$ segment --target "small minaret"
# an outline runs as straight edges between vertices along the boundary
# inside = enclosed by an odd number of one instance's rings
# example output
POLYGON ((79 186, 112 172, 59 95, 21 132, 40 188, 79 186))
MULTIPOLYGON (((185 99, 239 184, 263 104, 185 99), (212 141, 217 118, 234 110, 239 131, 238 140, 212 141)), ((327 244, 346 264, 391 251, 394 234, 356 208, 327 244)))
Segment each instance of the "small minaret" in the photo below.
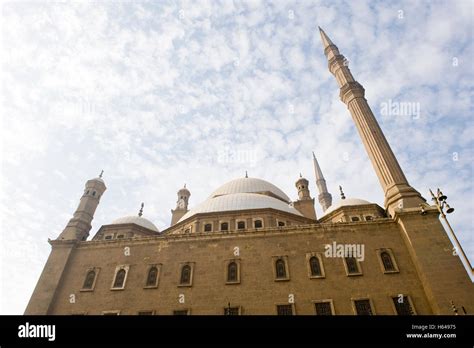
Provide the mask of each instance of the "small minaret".
POLYGON ((179 190, 177 194, 178 198, 176 208, 175 210, 171 210, 172 215, 171 226, 172 226, 178 222, 181 217, 185 215, 188 211, 188 205, 190 194, 191 196, 190 191, 186 188, 186 184, 184 184, 184 187, 179 190))
POLYGON ((314 207, 314 198, 310 197, 310 192, 308 186, 309 182, 306 178, 302 177, 301 172, 298 180, 294 183, 298 191, 298 200, 293 203, 294 208, 298 210, 303 216, 316 220, 316 215, 314 207))
POLYGON ((300 174, 300 178, 296 181, 295 185, 298 191, 298 199, 301 200, 307 200, 311 199, 310 194, 310 192, 308 186, 309 183, 308 180, 302 177, 301 172, 300 174))
POLYGON ((348 62, 343 55, 340 54, 338 49, 321 28, 319 28, 325 54, 327 58, 329 70, 335 77, 340 88, 340 98, 347 106, 351 114, 380 182, 385 195, 385 200, 384 204, 389 213, 393 216, 396 208, 410 208, 417 207, 425 201, 417 191, 409 185, 407 180, 381 129, 364 96, 365 92, 364 88, 355 80, 348 66, 348 62))
POLYGON ((73 216, 63 231, 57 239, 60 240, 77 240, 82 241, 86 240, 89 235, 93 218, 101 197, 106 190, 106 186, 102 178, 103 170, 99 176, 99 177, 89 180, 86 183, 84 191, 79 204, 73 216))
POLYGON ((313 162, 317 187, 319 192, 318 199, 319 202, 322 207, 323 212, 325 212, 332 204, 332 195, 328 192, 325 180, 317 160, 315 155, 313 151, 313 162))

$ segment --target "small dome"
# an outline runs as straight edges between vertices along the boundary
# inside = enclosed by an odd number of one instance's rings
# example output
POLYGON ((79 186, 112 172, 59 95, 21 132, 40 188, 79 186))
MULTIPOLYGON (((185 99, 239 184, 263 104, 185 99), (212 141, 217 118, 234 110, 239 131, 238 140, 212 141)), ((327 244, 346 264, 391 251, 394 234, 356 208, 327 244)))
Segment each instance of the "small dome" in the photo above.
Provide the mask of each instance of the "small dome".
POLYGON ((290 202, 290 198, 280 189, 276 186, 264 180, 255 178, 240 178, 231 181, 223 185, 216 190, 211 194, 210 198, 219 196, 232 194, 239 193, 259 193, 270 192, 277 197, 286 202, 290 202))
POLYGON ((237 193, 233 194, 225 195, 209 198, 205 201, 189 211, 178 221, 180 222, 196 214, 201 213, 217 212, 241 210, 256 209, 270 208, 294 214, 294 215, 303 216, 300 212, 288 204, 280 200, 270 196, 252 193, 237 193))
POLYGON ((158 228, 150 221, 148 219, 138 216, 126 216, 115 220, 111 223, 112 225, 121 224, 127 224, 131 223, 146 228, 155 232, 159 232, 158 228))
POLYGON ((343 206, 355 206, 360 205, 373 204, 370 202, 362 199, 354 198, 348 198, 344 199, 341 199, 337 202, 329 207, 324 213, 324 215, 327 215, 343 206))
POLYGON ((105 184, 104 180, 102 178, 98 177, 91 180, 102 182, 101 183, 105 184))

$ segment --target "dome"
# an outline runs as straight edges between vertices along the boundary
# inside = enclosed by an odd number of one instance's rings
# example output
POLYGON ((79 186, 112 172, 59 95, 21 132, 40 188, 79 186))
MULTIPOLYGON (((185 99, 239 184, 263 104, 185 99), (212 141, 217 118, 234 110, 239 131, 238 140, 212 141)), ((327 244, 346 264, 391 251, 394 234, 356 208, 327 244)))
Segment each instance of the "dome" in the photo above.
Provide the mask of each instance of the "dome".
POLYGON ((131 223, 148 229, 157 232, 159 232, 158 228, 150 221, 148 219, 138 216, 126 216, 115 220, 111 223, 112 225, 121 224, 127 224, 131 223))
POLYGON ((231 181, 223 185, 213 192, 210 197, 211 198, 219 196, 240 193, 259 193, 270 192, 277 197, 286 202, 290 202, 290 199, 284 192, 274 185, 264 180, 255 178, 240 178, 231 181))
MULTIPOLYGON (((271 208, 301 216, 303 215, 292 206, 280 200, 270 196, 254 193, 235 193, 211 197, 186 213, 178 222, 182 221, 198 213, 204 213, 228 211, 255 209, 271 208)), ((219 189, 212 194, 219 192, 219 189)), ((275 188, 275 186, 268 184, 275 188)), ((225 185, 220 188, 227 186, 225 185)))
POLYGON ((324 215, 327 215, 343 206, 355 206, 360 205, 373 204, 370 202, 362 199, 354 198, 349 198, 345 199, 341 199, 336 203, 330 206, 324 213, 324 215))
POLYGON ((104 180, 102 178, 98 177, 91 180, 102 182, 101 183, 105 184, 104 180))

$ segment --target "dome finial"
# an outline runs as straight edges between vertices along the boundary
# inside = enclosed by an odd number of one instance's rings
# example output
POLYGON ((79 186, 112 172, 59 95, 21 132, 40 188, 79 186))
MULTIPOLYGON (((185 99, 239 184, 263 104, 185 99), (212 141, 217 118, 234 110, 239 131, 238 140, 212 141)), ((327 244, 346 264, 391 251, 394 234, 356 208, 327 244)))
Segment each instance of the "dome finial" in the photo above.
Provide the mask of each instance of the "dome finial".
POLYGON ((301 179, 302 177, 302 175, 300 171, 299 176, 301 179))
POLYGON ((248 178, 248 174, 246 170, 245 173, 245 178, 248 178))
POLYGON ((144 203, 142 201, 141 206, 141 207, 139 211, 138 215, 140 218, 143 214, 144 203))
POLYGON ((184 188, 186 188, 186 183, 184 183, 184 188))
POLYGON ((101 172, 99 176, 99 178, 102 178, 104 171, 105 170, 101 170, 101 172))
POLYGON ((342 200, 346 199, 346 198, 343 191, 342 187, 339 185, 340 195, 341 195, 341 199, 344 199, 342 200))

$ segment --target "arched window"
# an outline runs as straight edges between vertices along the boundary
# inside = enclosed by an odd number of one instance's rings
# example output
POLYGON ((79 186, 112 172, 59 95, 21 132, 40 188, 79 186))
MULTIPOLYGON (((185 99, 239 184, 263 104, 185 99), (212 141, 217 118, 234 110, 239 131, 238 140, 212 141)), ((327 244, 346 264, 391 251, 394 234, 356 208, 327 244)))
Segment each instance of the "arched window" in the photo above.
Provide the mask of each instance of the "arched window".
POLYGON ((207 232, 211 232, 212 230, 212 224, 208 223, 204 225, 204 231, 207 232))
POLYGON ((353 222, 357 222, 361 220, 360 219, 359 217, 351 217, 351 221, 353 222))
POLYGON ((120 269, 116 274, 115 280, 114 283, 113 288, 123 288, 126 274, 126 270, 124 269, 120 269))
POLYGON ((236 263, 234 262, 230 262, 228 266, 227 279, 228 282, 236 282, 238 279, 237 275, 238 267, 236 263))
POLYGON ((243 221, 239 221, 237 224, 237 228, 240 229, 245 229, 245 222, 243 221))
POLYGON ((262 220, 255 220, 254 223, 254 227, 257 228, 262 228, 263 226, 262 220))
POLYGON ((228 224, 227 222, 223 222, 222 224, 221 222, 221 231, 227 231, 228 229, 228 224))
POLYGON ((97 273, 93 270, 90 270, 87 274, 83 285, 83 289, 92 289, 93 287, 94 282, 96 274, 97 273))
POLYGON ((322 275, 321 270, 320 262, 318 258, 319 257, 314 256, 312 257, 311 257, 309 261, 310 263, 311 275, 314 276, 320 276, 322 275))
POLYGON ((348 274, 352 274, 359 273, 359 269, 358 267, 357 260, 353 257, 346 257, 345 260, 348 274))
POLYGON ((275 264, 276 270, 276 278, 286 278, 286 269, 284 260, 280 259, 278 259, 275 264))
POLYGON ((96 192, 97 191, 93 191, 92 195, 95 196, 96 192))
POLYGON ((146 286, 156 286, 158 273, 158 270, 156 266, 153 266, 149 269, 147 279, 146 286))
POLYGON ((383 251, 380 255, 385 271, 395 271, 395 269, 394 264, 390 255, 387 251, 383 251))
POLYGON ((283 221, 278 221, 278 226, 281 227, 285 226, 285 222, 283 221))
POLYGON ((191 268, 189 265, 184 265, 181 271, 180 284, 190 284, 191 268))

